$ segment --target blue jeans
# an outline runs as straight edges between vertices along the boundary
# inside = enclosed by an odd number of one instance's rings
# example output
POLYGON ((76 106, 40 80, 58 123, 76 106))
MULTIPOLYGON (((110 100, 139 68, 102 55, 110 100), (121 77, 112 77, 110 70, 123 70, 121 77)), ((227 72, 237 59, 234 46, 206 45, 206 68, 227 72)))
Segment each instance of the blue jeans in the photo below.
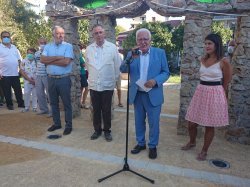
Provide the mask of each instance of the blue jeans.
POLYGON ((135 123, 136 139, 138 143, 138 145, 143 146, 146 144, 145 136, 146 128, 146 115, 148 119, 149 131, 149 139, 148 146, 149 148, 153 148, 157 147, 159 139, 159 132, 160 134, 159 126, 161 107, 163 105, 153 106, 151 103, 149 99, 148 93, 144 92, 139 92, 138 90, 134 103, 135 119, 135 123))
POLYGON ((70 76, 66 76, 68 77, 56 78, 48 77, 48 89, 51 106, 52 111, 53 121, 55 126, 61 126, 60 114, 59 105, 59 95, 64 105, 65 117, 65 124, 66 122, 65 128, 72 128, 72 114, 71 95, 71 83, 70 76))

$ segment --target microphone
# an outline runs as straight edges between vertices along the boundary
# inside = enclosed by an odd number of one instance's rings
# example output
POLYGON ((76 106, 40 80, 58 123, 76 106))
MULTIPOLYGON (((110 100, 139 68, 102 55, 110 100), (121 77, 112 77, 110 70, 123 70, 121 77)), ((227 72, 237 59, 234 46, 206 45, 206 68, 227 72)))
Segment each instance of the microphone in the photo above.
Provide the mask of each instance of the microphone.
POLYGON ((142 54, 142 51, 138 48, 134 48, 136 49, 132 49, 132 56, 138 56, 142 54))
POLYGON ((127 58, 126 56, 125 63, 127 64, 131 64, 132 63, 132 59, 139 57, 142 53, 142 51, 138 48, 133 48, 135 49, 131 49, 128 53, 127 58))
POLYGON ((125 64, 130 64, 133 57, 132 52, 133 51, 129 51, 127 56, 125 60, 125 64))

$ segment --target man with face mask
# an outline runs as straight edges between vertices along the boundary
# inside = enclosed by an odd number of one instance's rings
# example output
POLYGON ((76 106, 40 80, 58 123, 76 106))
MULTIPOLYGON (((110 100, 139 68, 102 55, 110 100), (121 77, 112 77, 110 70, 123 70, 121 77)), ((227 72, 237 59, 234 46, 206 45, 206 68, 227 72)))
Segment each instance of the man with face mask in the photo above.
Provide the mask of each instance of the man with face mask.
POLYGON ((4 31, 2 32, 1 33, 1 38, 2 42, 0 45, 0 79, 4 93, 4 95, 6 102, 7 108, 10 110, 14 110, 12 98, 11 88, 13 88, 18 105, 18 107, 24 108, 24 103, 21 86, 19 78, 18 68, 20 63, 22 59, 19 50, 13 45, 11 43, 10 33, 8 31, 4 31))
POLYGON ((45 114, 49 114, 49 118, 50 117, 53 115, 49 112, 48 101, 47 103, 48 87, 48 81, 46 69, 46 65, 40 62, 40 58, 44 48, 47 43, 46 39, 44 38, 39 38, 38 40, 39 50, 35 53, 36 67, 36 75, 35 84, 37 95, 38 105, 40 110, 41 111, 36 114, 40 115, 45 114))
POLYGON ((74 57, 73 50, 73 46, 65 41, 64 43, 64 38, 65 34, 63 28, 59 26, 55 26, 53 30, 53 37, 54 41, 50 43, 45 46, 41 56, 41 63, 46 64, 46 69, 48 76, 48 88, 53 120, 53 125, 47 131, 51 132, 61 128, 60 112, 59 107, 59 96, 63 102, 65 113, 65 129, 62 135, 67 135, 71 133, 72 129, 72 116, 71 93, 71 82, 70 75, 72 71, 72 62, 74 57))
POLYGON ((227 50, 230 57, 232 58, 234 50, 235 50, 236 43, 235 40, 231 40, 228 44, 228 49, 227 50))
POLYGON ((34 55, 36 51, 34 48, 30 48, 27 50, 27 54, 25 59, 21 62, 20 67, 20 73, 24 78, 24 95, 25 109, 22 110, 22 112, 28 112, 30 107, 30 96, 32 96, 32 104, 33 112, 36 112, 37 110, 37 98, 35 85, 36 67, 35 57, 34 55))

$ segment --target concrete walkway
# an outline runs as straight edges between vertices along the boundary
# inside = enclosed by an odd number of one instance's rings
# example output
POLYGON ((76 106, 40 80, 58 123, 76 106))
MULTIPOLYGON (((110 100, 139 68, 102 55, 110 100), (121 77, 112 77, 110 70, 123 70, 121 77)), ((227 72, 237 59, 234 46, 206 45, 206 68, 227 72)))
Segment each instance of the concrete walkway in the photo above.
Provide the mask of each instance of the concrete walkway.
MULTIPOLYGON (((158 164, 153 162, 136 160, 137 159, 129 159, 128 162, 132 167, 139 170, 143 170, 147 171, 156 172, 167 175, 172 175, 194 179, 225 185, 240 186, 250 186, 250 179, 221 174, 213 173, 214 172, 201 171, 185 168, 168 165, 158 164)), ((50 152, 51 153, 71 157, 74 159, 85 159, 91 162, 102 162, 106 164, 116 165, 122 168, 123 164, 123 157, 115 156, 111 154, 104 154, 99 152, 95 152, 82 149, 76 149, 69 147, 62 146, 50 143, 46 143, 37 141, 31 141, 23 139, 16 138, 4 136, 0 136, 0 142, 3 142, 41 150, 50 152)), ((44 166, 40 166, 41 168, 44 166)))
MULTIPOLYGON (((166 101, 161 118, 161 132, 160 141, 158 149, 158 158, 155 160, 149 160, 147 150, 137 155, 130 155, 130 149, 135 145, 134 122, 133 109, 131 106, 129 125, 129 146, 128 161, 131 169, 156 181, 154 185, 143 179, 129 172, 123 172, 100 183, 97 180, 118 170, 122 169, 125 150, 125 133, 126 107, 122 108, 116 107, 112 124, 113 142, 106 142, 103 136, 94 141, 89 140, 93 130, 90 118, 90 111, 83 109, 81 117, 74 119, 73 123, 74 127, 72 134, 56 140, 50 140, 45 137, 51 134, 62 134, 63 128, 53 133, 48 133, 46 130, 49 124, 44 124, 44 132, 42 136, 28 136, 24 133, 15 137, 0 132, 0 151, 2 143, 11 146, 17 146, 38 152, 48 153, 42 157, 36 157, 27 161, 21 162, 17 162, 0 166, 0 186, 32 186, 36 187, 49 186, 55 187, 60 186, 124 186, 193 186, 250 186, 250 170, 249 166, 250 160, 249 156, 250 152, 249 147, 237 144, 233 144, 224 140, 222 130, 216 131, 216 137, 209 151, 208 160, 203 162, 196 161, 195 157, 201 148, 202 144, 202 139, 198 140, 197 147, 192 150, 185 152, 179 149, 186 141, 188 137, 176 135, 176 129, 178 110, 179 85, 165 85, 166 101), (231 167, 227 169, 215 168, 209 164, 209 159, 220 158, 231 163, 231 167), (174 97, 178 99, 173 100, 174 97)), ((4 108, 0 108, 0 125, 2 115, 13 114, 13 118, 19 111, 9 111, 4 108)), ((26 114, 36 117, 32 112, 26 114)), ((124 85, 123 95, 127 91, 124 85)), ((127 99, 123 96, 123 104, 127 99)), ((37 123, 34 120, 34 129, 37 123)))

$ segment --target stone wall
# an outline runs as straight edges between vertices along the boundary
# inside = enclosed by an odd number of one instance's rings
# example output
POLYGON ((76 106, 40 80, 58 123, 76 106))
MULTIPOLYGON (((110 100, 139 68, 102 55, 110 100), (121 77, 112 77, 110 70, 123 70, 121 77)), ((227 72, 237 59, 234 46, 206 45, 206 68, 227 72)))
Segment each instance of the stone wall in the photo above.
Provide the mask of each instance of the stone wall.
MULTIPOLYGON (((238 18, 237 25, 236 34, 235 34, 237 46, 232 59, 233 71, 233 76, 230 89, 229 98, 229 104, 230 126, 226 134, 226 138, 231 141, 235 141, 239 142, 243 144, 250 144, 250 78, 250 20, 250 16, 238 18)), ((246 12, 245 14, 250 14, 246 12)))
POLYGON ((187 122, 185 119, 185 115, 190 101, 194 93, 196 87, 199 82, 199 71, 200 63, 198 58, 203 55, 204 45, 204 39, 207 34, 211 32, 212 17, 208 16, 192 15, 187 15, 185 20, 184 37, 184 41, 183 45, 184 49, 181 67, 181 81, 180 102, 180 106, 178 123, 177 128, 177 133, 182 135, 187 134, 187 122))

